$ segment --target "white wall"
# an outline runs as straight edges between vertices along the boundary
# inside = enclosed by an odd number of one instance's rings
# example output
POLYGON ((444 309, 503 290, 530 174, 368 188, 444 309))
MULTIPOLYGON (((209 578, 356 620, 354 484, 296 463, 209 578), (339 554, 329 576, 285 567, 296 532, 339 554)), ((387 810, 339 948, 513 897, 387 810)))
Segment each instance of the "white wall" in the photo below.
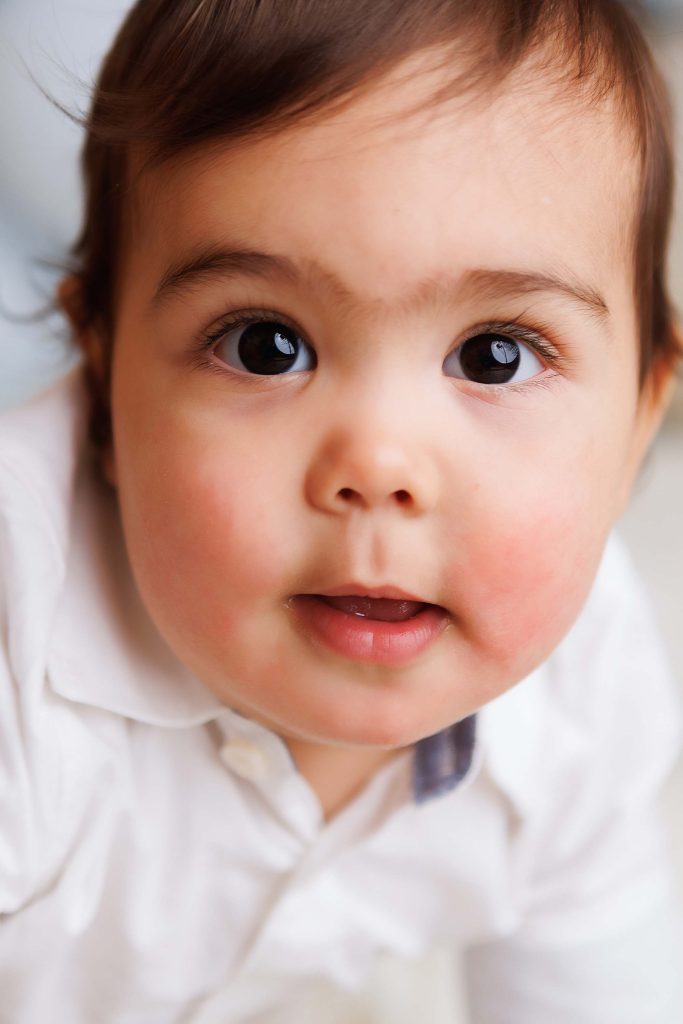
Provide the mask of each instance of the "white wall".
POLYGON ((82 131, 44 97, 41 88, 71 111, 83 113, 88 107, 88 87, 124 13, 132 4, 126 0, 0 0, 0 162, 0 407, 40 388, 68 364, 70 353, 64 342, 65 331, 61 318, 54 316, 29 324, 25 319, 51 302, 57 275, 39 262, 63 260, 78 230, 80 215, 80 188, 78 160, 82 131))

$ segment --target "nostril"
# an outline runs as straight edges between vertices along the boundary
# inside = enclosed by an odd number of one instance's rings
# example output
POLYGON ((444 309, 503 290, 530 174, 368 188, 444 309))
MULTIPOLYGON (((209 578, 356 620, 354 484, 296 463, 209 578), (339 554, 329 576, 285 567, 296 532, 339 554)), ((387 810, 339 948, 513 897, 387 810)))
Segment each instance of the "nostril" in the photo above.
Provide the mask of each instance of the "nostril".
MULTIPOLYGON (((338 497, 345 502, 350 502, 360 499, 359 493, 352 488, 348 487, 343 487, 338 492, 338 497)), ((393 493, 393 496, 399 504, 409 504, 412 500, 411 494, 406 489, 399 489, 393 493)))

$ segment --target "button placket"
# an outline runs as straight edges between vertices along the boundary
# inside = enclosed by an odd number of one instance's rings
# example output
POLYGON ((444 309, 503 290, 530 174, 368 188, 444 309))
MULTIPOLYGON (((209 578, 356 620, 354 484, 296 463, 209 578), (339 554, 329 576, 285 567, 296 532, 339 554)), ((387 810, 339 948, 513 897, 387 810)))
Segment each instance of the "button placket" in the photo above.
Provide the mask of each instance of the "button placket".
POLYGON ((256 742, 246 737, 235 736, 224 741, 219 750, 219 756, 223 764, 244 779, 251 781, 263 781, 269 773, 271 766, 271 762, 265 750, 256 742))
POLYGON ((307 782, 302 778, 283 740, 265 727, 226 708, 213 724, 218 734, 217 752, 220 761, 227 770, 256 788, 267 802, 275 816, 306 845, 315 842, 323 824, 319 800, 307 782))

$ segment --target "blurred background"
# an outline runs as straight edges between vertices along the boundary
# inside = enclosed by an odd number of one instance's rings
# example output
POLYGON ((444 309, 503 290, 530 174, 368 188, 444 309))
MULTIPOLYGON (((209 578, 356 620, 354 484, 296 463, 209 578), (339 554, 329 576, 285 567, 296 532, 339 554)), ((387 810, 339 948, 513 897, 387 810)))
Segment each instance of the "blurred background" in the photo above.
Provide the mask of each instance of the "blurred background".
MULTIPOLYGON (((72 364, 76 356, 68 344, 62 319, 53 313, 37 320, 30 317, 51 305, 56 278, 55 265, 63 262, 78 229, 80 215, 78 157, 82 130, 45 99, 42 89, 75 114, 87 110, 90 83, 131 0, 0 0, 0 235, 0 408, 11 405, 41 388, 72 364)), ((683 510, 683 386, 679 386, 666 423, 642 474, 634 499, 620 526, 653 597, 672 662, 683 691, 683 546, 679 533, 683 510)), ((467 1018, 457 974, 453 975, 449 952, 442 951, 413 966, 387 961, 380 964, 363 998, 329 997, 322 1017, 315 1011, 311 1020, 360 1024, 409 1024, 429 1010, 431 1024, 465 1024, 467 1018)), ((677 116, 677 150, 683 158, 683 0, 648 0, 655 21, 650 36, 672 90, 677 116)), ((664 796, 666 818, 683 895, 683 759, 673 774, 664 796)), ((671 265, 671 287, 679 309, 683 310, 683 214, 678 206, 671 265)))

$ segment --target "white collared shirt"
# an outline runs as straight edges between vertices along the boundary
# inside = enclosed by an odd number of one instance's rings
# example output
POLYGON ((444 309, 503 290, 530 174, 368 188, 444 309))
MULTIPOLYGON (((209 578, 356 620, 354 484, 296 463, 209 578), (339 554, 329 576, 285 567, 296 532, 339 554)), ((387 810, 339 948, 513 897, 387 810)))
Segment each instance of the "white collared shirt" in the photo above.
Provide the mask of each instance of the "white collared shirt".
POLYGON ((74 371, 43 395, 0 419, 0 1024, 240 1024, 244 1021, 300 1022, 307 998, 322 985, 360 987, 378 952, 414 957, 443 942, 466 951, 467 979, 475 1024, 681 1024, 672 886, 654 808, 654 795, 678 752, 680 712, 645 601, 620 545, 610 540, 594 590, 574 628, 549 660, 523 682, 478 712, 474 755, 462 781, 448 793, 415 803, 412 751, 387 764, 342 812, 325 824, 318 801, 277 736, 223 706, 177 662, 145 613, 128 567, 113 493, 97 479, 85 436, 85 399, 80 371, 74 371))

